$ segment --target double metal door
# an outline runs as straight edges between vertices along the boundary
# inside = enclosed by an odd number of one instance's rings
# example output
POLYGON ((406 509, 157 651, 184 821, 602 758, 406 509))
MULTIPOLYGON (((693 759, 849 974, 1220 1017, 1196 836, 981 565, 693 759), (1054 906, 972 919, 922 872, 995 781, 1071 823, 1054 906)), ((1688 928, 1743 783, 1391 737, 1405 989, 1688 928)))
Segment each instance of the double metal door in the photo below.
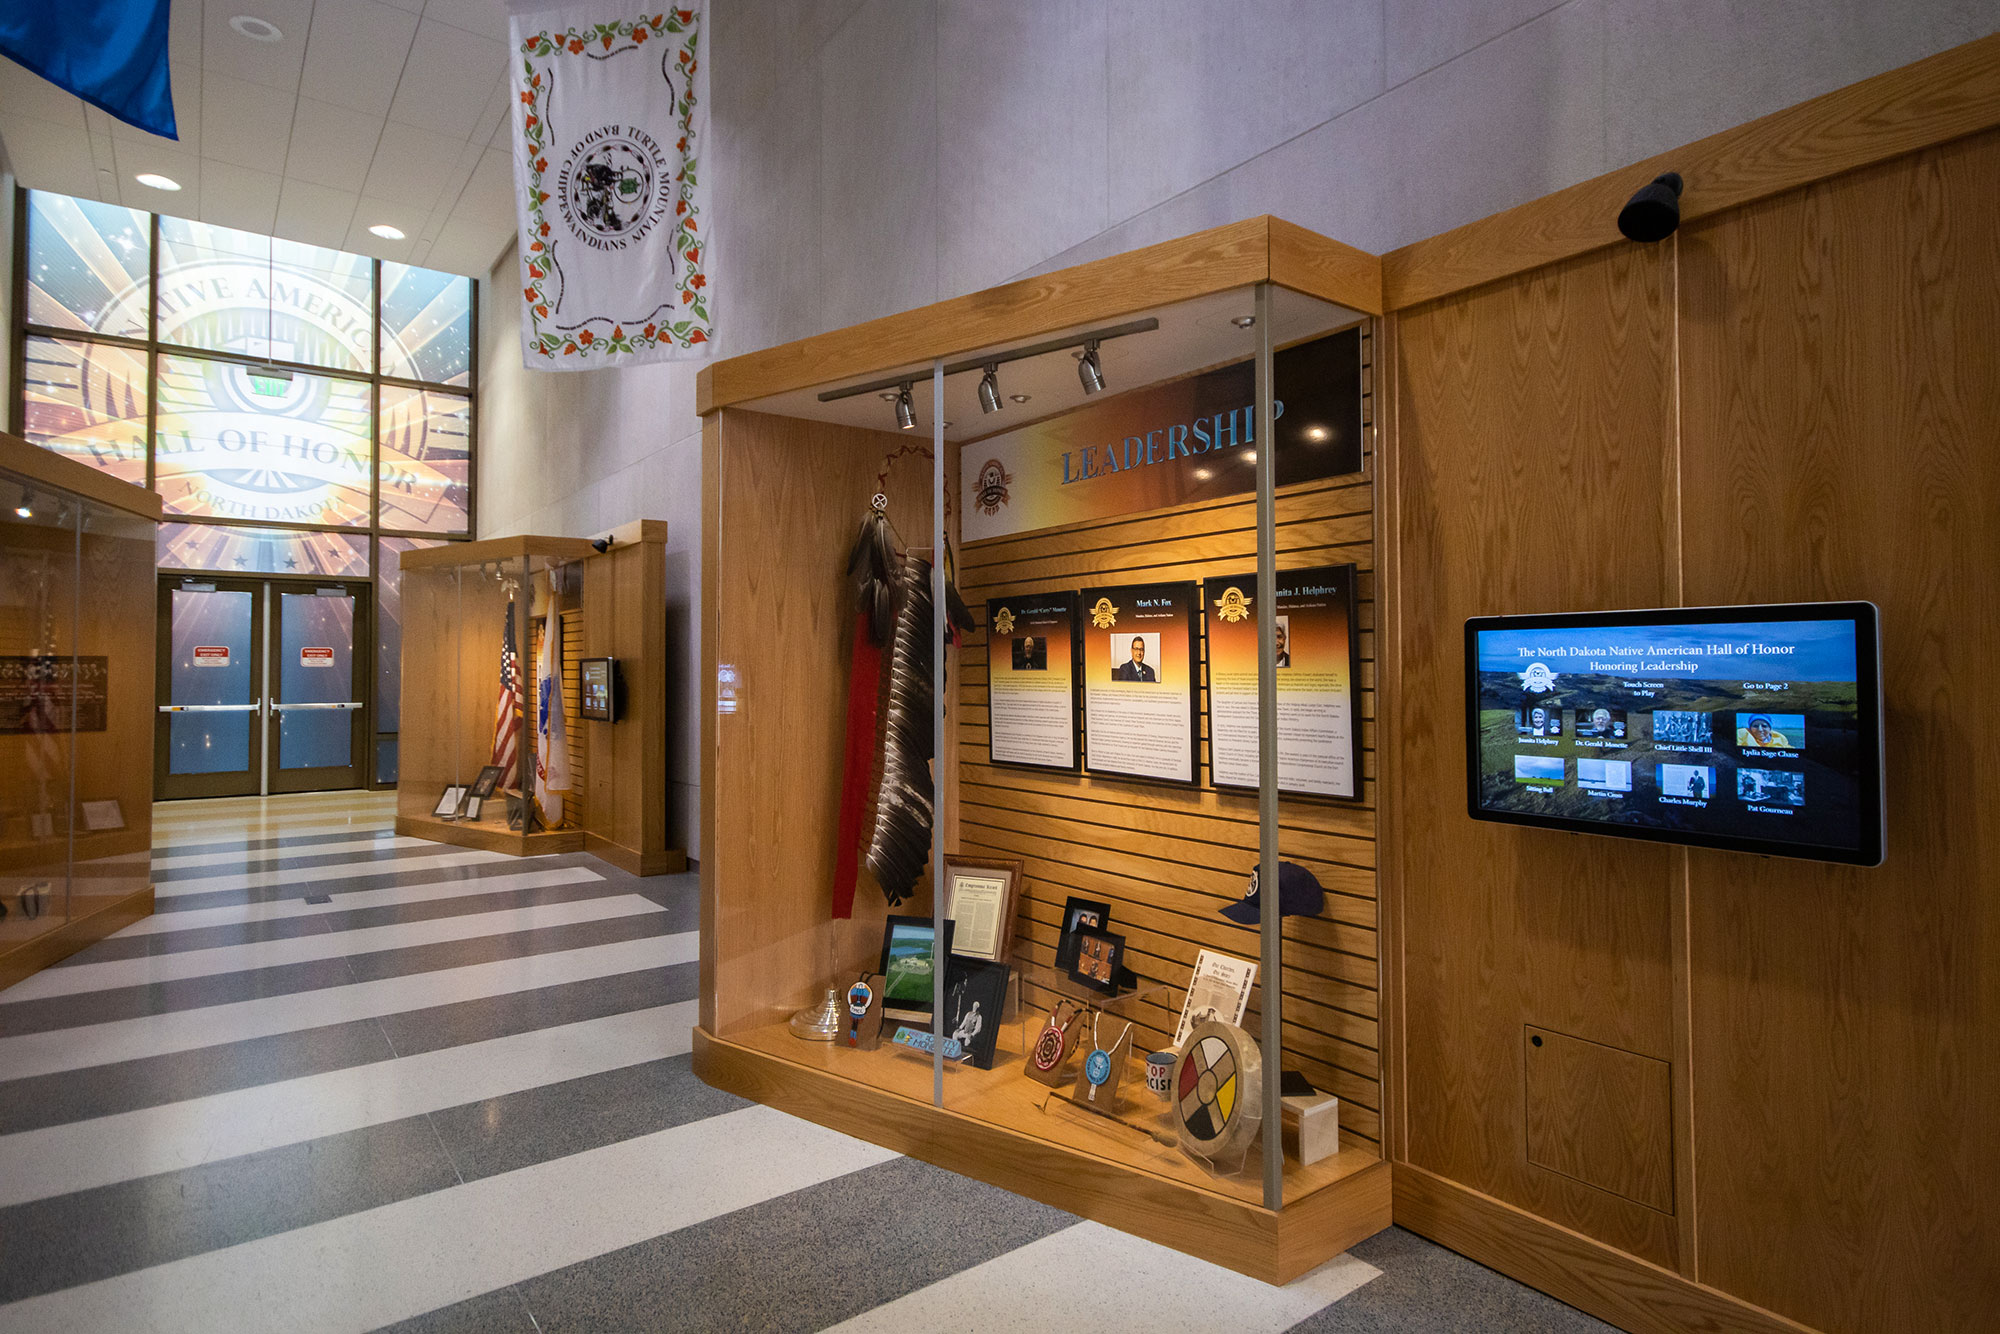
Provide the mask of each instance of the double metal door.
POLYGON ((353 788, 365 783, 366 708, 356 651, 357 629, 365 624, 365 586, 219 578, 165 578, 160 589, 159 717, 156 744, 156 792, 163 798, 233 796, 353 788))

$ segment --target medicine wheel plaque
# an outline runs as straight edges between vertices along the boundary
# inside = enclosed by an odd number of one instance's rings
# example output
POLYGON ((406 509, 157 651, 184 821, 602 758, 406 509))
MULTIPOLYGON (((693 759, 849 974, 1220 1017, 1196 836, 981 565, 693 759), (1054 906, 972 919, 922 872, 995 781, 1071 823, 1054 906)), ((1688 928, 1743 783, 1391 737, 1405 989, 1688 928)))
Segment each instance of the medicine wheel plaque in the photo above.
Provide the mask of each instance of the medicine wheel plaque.
POLYGON ((1193 1029, 1177 1060, 1173 1076, 1174 1114, 1182 1146, 1189 1152, 1209 1160, 1231 1157, 1245 1151, 1256 1135, 1262 1120, 1262 1087, 1261 1054, 1255 1041, 1240 1027, 1210 1020, 1193 1029))

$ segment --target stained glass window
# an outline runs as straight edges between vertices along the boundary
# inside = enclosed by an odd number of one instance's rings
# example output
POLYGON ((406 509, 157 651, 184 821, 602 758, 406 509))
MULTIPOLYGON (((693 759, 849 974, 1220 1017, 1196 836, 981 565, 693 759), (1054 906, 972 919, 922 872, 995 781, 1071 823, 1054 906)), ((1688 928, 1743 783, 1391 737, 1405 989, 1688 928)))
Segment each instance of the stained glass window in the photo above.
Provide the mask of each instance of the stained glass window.
POLYGON ((155 482, 169 514, 278 523, 363 526, 369 523, 373 446, 369 383, 298 373, 280 379, 233 363, 162 353, 159 358, 155 482))
POLYGON ((470 383, 472 280, 463 277, 384 261, 381 271, 382 295, 382 375, 464 387, 470 383))
POLYGON ((381 391, 379 526, 388 529, 461 534, 469 529, 470 401, 462 397, 384 385, 381 391))
POLYGON ((150 215, 141 211, 36 191, 28 195, 27 320, 33 324, 141 339, 147 337, 150 255, 150 215))
POLYGON ((24 367, 24 436, 32 442, 102 470, 119 479, 143 487, 146 483, 147 357, 145 352, 113 344, 30 336, 26 341, 24 367))
POLYGON ((159 341, 182 346, 367 373, 373 360, 373 264, 365 257, 163 215, 160 221, 159 294, 159 341))
POLYGON ((368 538, 364 535, 334 532, 302 532, 200 523, 163 523, 158 532, 158 564, 162 569, 268 574, 366 578, 368 571, 368 538))

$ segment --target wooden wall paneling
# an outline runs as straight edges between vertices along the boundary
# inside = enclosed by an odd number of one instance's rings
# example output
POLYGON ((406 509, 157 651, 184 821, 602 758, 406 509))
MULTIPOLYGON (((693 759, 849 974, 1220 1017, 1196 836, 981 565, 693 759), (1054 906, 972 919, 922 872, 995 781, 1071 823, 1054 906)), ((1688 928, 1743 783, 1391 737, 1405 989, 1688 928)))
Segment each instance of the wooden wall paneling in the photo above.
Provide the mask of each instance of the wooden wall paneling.
POLYGON ((1527 1162, 1521 1032, 1531 1023, 1657 1059, 1672 1061, 1670 893, 1674 853, 1661 847, 1469 822, 1465 814, 1462 621, 1475 614, 1660 605, 1668 593, 1668 545, 1658 493, 1671 439, 1672 316, 1664 253, 1635 247, 1603 252, 1400 313, 1396 319, 1395 586, 1398 663, 1396 819, 1405 832, 1396 851, 1400 1063, 1406 1083, 1403 1149, 1407 1161, 1666 1266, 1677 1262, 1675 1219, 1538 1168, 1527 1162))
POLYGON ((1527 1161, 1666 1213, 1673 1210, 1672 1106, 1669 1062, 1528 1025, 1522 1035, 1526 1082, 1527 1161))
MULTIPOLYGON (((705 441, 704 571, 716 574, 704 598, 704 654, 713 645, 713 669, 736 673, 735 709, 703 723, 717 732, 705 749, 704 936, 727 965, 713 970, 713 1012, 703 1024, 718 1037, 776 1020, 879 951, 885 902, 863 868, 852 921, 830 925, 828 907, 838 809, 853 610, 844 564, 885 457, 906 442, 902 436, 729 409, 711 418, 705 441)), ((931 471, 920 459, 893 468, 888 483, 890 521, 908 545, 929 545, 931 471)), ((928 912, 927 892, 901 911, 928 912)), ((713 674, 706 688, 711 712, 716 702, 713 674)))
POLYGON ((614 533, 612 549, 584 561, 587 650, 579 656, 617 658, 623 693, 623 709, 618 722, 582 721, 599 761, 592 773, 586 847, 634 874, 651 875, 685 870, 685 852, 672 846, 667 819, 667 787, 670 780, 666 735, 669 664, 665 618, 665 523, 642 520, 614 533))
POLYGON ((1832 1332, 1990 1328, 2000 1307, 2000 1206, 1989 1184, 2000 1174, 2000 930, 1990 853, 2000 835, 2000 755, 1984 725, 2000 650, 2000 451, 2000 216, 2000 134, 1988 133, 1842 177, 1683 230, 1681 249, 1686 594, 1696 603, 1869 598, 1881 608, 1890 826, 1886 864, 1874 870, 1693 852, 1690 927, 1702 1280, 1832 1332))

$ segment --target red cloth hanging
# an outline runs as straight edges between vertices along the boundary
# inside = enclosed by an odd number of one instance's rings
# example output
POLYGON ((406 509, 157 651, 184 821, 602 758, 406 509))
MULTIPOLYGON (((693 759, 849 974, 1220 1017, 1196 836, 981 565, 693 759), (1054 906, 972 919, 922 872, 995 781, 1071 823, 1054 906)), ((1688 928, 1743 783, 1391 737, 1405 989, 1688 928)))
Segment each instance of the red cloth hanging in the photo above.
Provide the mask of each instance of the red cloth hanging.
POLYGON ((832 900, 832 916, 836 919, 851 919, 858 874, 859 844, 872 777, 879 712, 882 648, 872 640, 869 612, 864 610, 856 615, 849 684, 845 751, 832 900))

